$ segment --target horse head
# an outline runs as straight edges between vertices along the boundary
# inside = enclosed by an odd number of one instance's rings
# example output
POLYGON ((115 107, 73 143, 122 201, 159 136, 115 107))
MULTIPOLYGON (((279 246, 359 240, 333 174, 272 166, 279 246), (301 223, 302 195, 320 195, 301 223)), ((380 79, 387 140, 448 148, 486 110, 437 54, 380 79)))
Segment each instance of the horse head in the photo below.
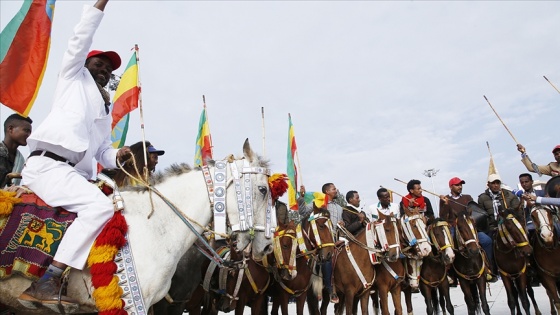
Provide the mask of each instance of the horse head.
POLYGON ((386 252, 385 256, 387 261, 391 262, 395 262, 400 256, 401 251, 400 238, 399 232, 398 221, 393 214, 387 216, 380 212, 378 221, 374 223, 377 235, 377 239, 382 250, 386 252))
POLYGON ((476 228, 475 227, 473 221, 466 210, 461 212, 457 215, 456 224, 456 231, 455 236, 458 249, 465 257, 477 257, 480 253, 480 248, 478 240, 476 228))
POLYGON ((449 225, 446 220, 441 219, 437 219, 428 227, 428 232, 430 236, 431 241, 434 247, 434 251, 442 254, 443 263, 446 265, 453 263, 455 256, 453 249, 453 239, 450 230, 449 225))
POLYGON ((243 146, 244 158, 236 160, 230 159, 229 168, 227 172, 228 177, 227 188, 236 192, 227 194, 228 205, 237 205, 238 211, 227 211, 228 219, 233 232, 232 237, 235 242, 235 249, 252 253, 254 259, 258 261, 273 250, 271 237, 276 225, 276 216, 272 203, 268 181, 271 172, 267 167, 267 163, 261 159, 251 148, 247 138, 243 146))
POLYGON ((505 248, 509 250, 517 249, 522 255, 527 257, 532 254, 532 248, 529 243, 524 222, 525 222, 523 215, 511 209, 507 209, 500 212, 498 222, 498 236, 505 248))
POLYGON ((407 245, 415 249, 417 253, 420 257, 424 257, 428 256, 431 252, 432 248, 429 242, 429 238, 426 231, 426 221, 425 217, 416 210, 407 209, 404 214, 400 219, 403 235, 407 243, 407 245), (408 212, 411 215, 407 215, 408 212))
POLYGON ((306 222, 302 222, 302 228, 305 230, 311 246, 317 250, 317 256, 320 261, 331 259, 334 253, 334 233, 329 211, 322 208, 318 208, 314 203, 313 207, 313 211, 306 222))
POLYGON ((531 217, 535 226, 538 231, 538 236, 547 247, 552 247, 554 243, 554 231, 552 213, 551 209, 549 207, 540 205, 536 205, 531 208, 531 217))
POLYGON ((297 276, 296 261, 296 256, 298 245, 296 227, 293 220, 286 224, 279 223, 278 228, 274 235, 274 255, 276 263, 276 267, 278 268, 280 277, 284 280, 292 280, 297 276))

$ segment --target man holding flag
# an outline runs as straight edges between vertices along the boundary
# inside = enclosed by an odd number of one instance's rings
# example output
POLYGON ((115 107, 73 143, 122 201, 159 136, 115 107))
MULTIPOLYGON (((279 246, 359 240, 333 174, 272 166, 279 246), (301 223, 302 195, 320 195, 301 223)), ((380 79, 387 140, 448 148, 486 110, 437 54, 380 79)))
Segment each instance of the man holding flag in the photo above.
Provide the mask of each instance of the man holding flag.
POLYGON ((52 109, 44 121, 28 140, 31 153, 22 172, 22 183, 26 185, 48 204, 54 207, 61 207, 71 212, 77 213, 77 217, 64 236, 51 264, 44 275, 30 286, 18 299, 26 307, 35 308, 40 304, 60 313, 59 305, 63 307, 66 314, 77 310, 78 304, 72 299, 62 294, 66 291, 61 289, 61 274, 68 266, 83 270, 92 244, 106 223, 113 215, 114 209, 112 201, 108 198, 95 186, 87 181, 94 177, 93 157, 105 167, 115 168, 117 159, 124 160, 130 155, 130 150, 127 146, 118 150, 111 147, 111 115, 109 111, 110 99, 109 94, 104 88, 109 81, 111 73, 121 65, 121 59, 117 53, 110 51, 89 51, 92 43, 94 34, 103 17, 103 12, 108 0, 98 0, 93 7, 85 6, 81 20, 75 28, 64 55, 52 109))

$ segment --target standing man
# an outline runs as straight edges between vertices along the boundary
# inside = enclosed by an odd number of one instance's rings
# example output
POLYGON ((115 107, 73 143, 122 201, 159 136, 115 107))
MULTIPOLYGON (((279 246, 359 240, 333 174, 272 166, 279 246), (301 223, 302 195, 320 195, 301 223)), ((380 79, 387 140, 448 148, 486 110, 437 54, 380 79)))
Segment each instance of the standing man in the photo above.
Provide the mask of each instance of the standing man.
MULTIPOLYGON (((338 192, 336 186, 332 183, 325 183, 322 187, 322 191, 328 198, 327 209, 330 214, 330 218, 333 225, 333 234, 336 235, 337 225, 341 225, 344 226, 344 222, 342 216, 343 211, 341 206, 334 200, 337 198, 338 192)), ((338 303, 339 299, 332 285, 332 260, 327 260, 322 262, 322 269, 324 285, 328 289, 331 303, 338 303)), ((313 204, 306 204, 304 198, 306 190, 303 184, 300 189, 300 196, 297 201, 298 202, 299 214, 303 217, 308 217, 313 210, 313 204)))
POLYGON ((396 218, 400 217, 399 205, 391 202, 391 196, 389 192, 386 188, 380 188, 377 192, 377 196, 379 201, 376 206, 371 207, 372 213, 371 213, 373 221, 376 221, 379 217, 379 213, 385 214, 383 215, 388 216, 392 215, 396 218))
POLYGON ((359 209, 360 203, 360 197, 357 191, 352 190, 347 192, 346 196, 347 206, 343 208, 342 218, 343 218, 345 228, 354 235, 357 235, 367 223, 365 213, 359 209))
MULTIPOLYGON (((450 231, 453 237, 455 236, 456 220, 459 213, 466 210, 470 212, 467 206, 473 199, 470 195, 462 194, 463 185, 465 181, 457 177, 455 177, 449 180, 450 193, 446 196, 440 196, 440 218, 446 220, 450 226, 450 231)), ((490 261, 493 261, 492 238, 479 230, 477 234, 480 244, 490 261)), ((499 279, 491 274, 488 279, 491 282, 495 282, 499 279)), ((454 281, 455 285, 458 282, 454 281)))
POLYGON ((4 123, 4 139, 0 145, 0 188, 3 188, 12 184, 19 185, 20 179, 9 180, 5 177, 10 173, 21 173, 25 160, 23 156, 18 149, 19 146, 27 146, 27 139, 30 135, 32 130, 32 120, 28 117, 24 117, 16 113, 9 116, 4 123))
POLYGON ((405 208, 417 208, 428 219, 428 223, 434 219, 434 214, 432 206, 429 198, 425 198, 422 193, 421 181, 414 179, 407 182, 407 189, 409 194, 403 197, 400 206, 400 216, 404 215, 405 208))
POLYGON ((76 269, 83 269, 92 245, 95 239, 112 216, 114 211, 113 202, 94 185, 87 181, 94 177, 93 157, 104 167, 115 168, 117 159, 124 160, 131 154, 129 148, 114 149, 111 145, 111 115, 109 111, 110 95, 104 88, 109 81, 112 72, 120 66, 121 60, 116 52, 90 50, 94 34, 103 17, 103 12, 108 0, 98 0, 93 7, 86 6, 70 40, 63 58, 53 105, 51 111, 44 121, 28 140, 31 152, 22 173, 23 178, 22 183, 26 185, 50 206, 63 208, 71 212, 77 213, 77 217, 65 233, 52 262, 43 276, 22 293, 18 299, 24 306, 33 308, 40 304, 58 312, 60 303, 66 313, 71 313, 77 309, 78 305, 75 300, 64 295, 65 291, 61 286, 61 274, 69 266, 76 269))
MULTIPOLYGON (((489 231, 487 235, 492 239, 494 234, 497 229, 497 220, 499 212, 509 208, 514 210, 518 209, 520 203, 518 198, 514 194, 507 190, 501 188, 501 179, 499 175, 495 174, 488 175, 487 189, 483 193, 478 196, 478 203, 481 208, 487 212, 488 218, 488 223, 489 231)), ((493 258, 493 250, 486 251, 489 261, 492 266, 492 273, 497 274, 496 267, 493 258)))
MULTIPOLYGON (((539 172, 542 174, 552 176, 556 176, 560 175, 560 145, 556 145, 552 151, 554 158, 557 162, 552 162, 547 165, 538 165, 539 172)), ((522 162, 526 167, 529 172, 535 172, 532 163, 527 154, 524 146, 520 144, 517 144, 517 148, 520 153, 522 158, 522 162)))

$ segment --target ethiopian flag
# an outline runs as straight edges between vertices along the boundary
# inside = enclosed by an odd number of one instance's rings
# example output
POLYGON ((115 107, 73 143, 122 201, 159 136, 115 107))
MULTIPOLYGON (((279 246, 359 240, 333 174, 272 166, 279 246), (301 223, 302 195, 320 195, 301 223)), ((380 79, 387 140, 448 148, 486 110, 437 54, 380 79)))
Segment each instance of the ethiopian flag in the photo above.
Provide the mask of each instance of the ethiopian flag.
POLYGON ((0 102, 23 116, 27 116, 36 98, 46 69, 50 44, 51 28, 56 0, 25 0, 19 11, 0 34, 0 102))
POLYGON ((137 45, 135 51, 130 59, 125 71, 122 76, 113 98, 112 123, 112 130, 111 137, 113 148, 121 148, 125 144, 129 121, 130 117, 129 113, 138 107, 140 88, 138 82, 138 74, 137 45))
POLYGON ((297 150, 297 147, 295 138, 294 129, 291 119, 291 115, 289 114, 289 129, 288 136, 287 159, 287 165, 288 187, 288 205, 290 209, 294 210, 298 210, 297 199, 297 189, 298 187, 297 182, 297 178, 298 174, 296 166, 294 162, 294 158, 297 150))
POLYGON ((203 110, 200 117, 199 124, 198 133, 196 141, 195 154, 194 163, 195 167, 199 167, 205 165, 208 159, 212 159, 212 141, 207 117, 206 106, 204 106, 203 110))

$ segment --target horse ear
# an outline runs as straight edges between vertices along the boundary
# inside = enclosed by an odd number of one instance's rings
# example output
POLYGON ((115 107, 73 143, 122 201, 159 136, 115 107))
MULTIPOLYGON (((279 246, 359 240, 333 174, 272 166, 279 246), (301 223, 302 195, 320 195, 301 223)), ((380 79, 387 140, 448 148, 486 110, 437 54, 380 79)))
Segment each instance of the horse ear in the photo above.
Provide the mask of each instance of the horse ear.
POLYGON ((252 164, 256 157, 250 145, 248 138, 247 138, 244 143, 243 148, 244 155, 248 160, 252 164))

